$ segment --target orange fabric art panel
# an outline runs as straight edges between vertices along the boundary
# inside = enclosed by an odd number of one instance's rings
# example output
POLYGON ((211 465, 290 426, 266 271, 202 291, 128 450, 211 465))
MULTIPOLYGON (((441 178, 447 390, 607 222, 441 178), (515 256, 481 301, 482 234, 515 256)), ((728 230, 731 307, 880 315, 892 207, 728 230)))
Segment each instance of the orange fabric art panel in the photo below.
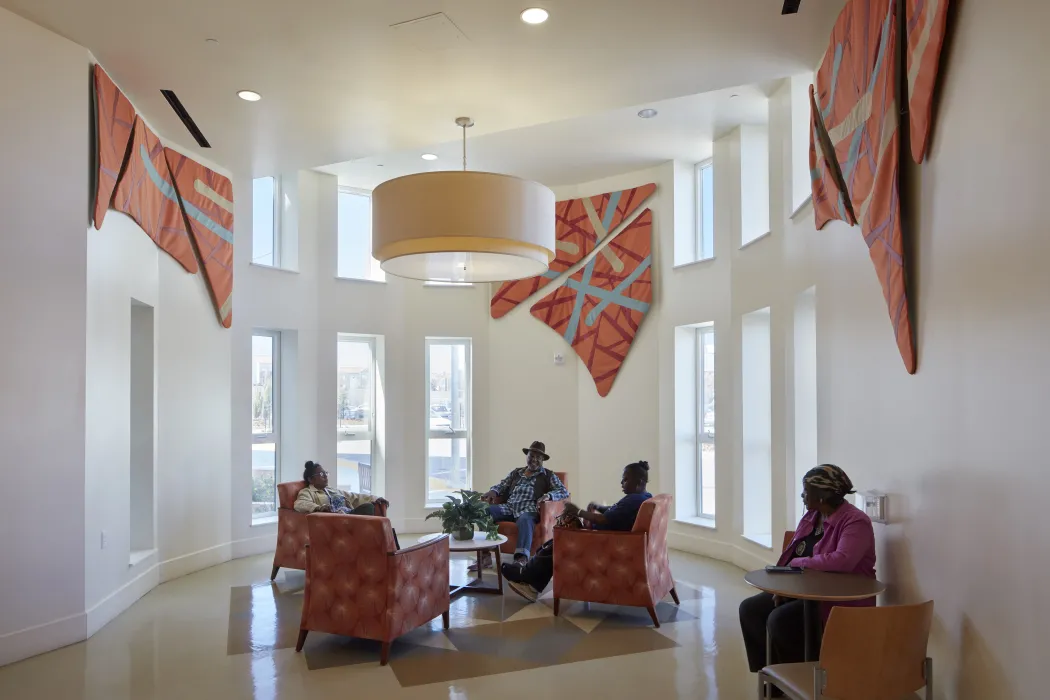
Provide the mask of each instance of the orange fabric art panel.
POLYGON ((834 152, 839 174, 881 284, 900 354, 908 372, 915 373, 916 361, 906 286, 904 250, 900 216, 898 178, 899 155, 898 106, 896 102, 897 74, 895 56, 897 41, 896 11, 894 0, 851 0, 842 11, 834 28, 830 46, 818 72, 814 103, 834 152))
POLYGON ((100 230, 107 210, 112 200, 128 150, 136 116, 133 106, 100 66, 94 64, 94 80, 96 111, 96 139, 98 166, 93 220, 96 230, 100 230))
POLYGON ((551 263, 547 272, 539 276, 503 283, 491 300, 490 311, 492 318, 500 318, 588 255, 596 245, 633 213, 656 189, 655 182, 638 187, 589 197, 556 202, 556 257, 551 263))
POLYGON ((226 328, 231 327, 232 315, 234 219, 233 202, 233 188, 230 180, 174 150, 165 147, 164 153, 170 175, 181 201, 185 224, 204 270, 204 276, 220 322, 226 328))
POLYGON ((932 104, 939 68, 941 50, 945 38, 949 0, 906 0, 905 7, 907 26, 907 43, 906 56, 910 127, 910 137, 912 156, 916 163, 921 163, 926 155, 932 123, 932 104))
POLYGON ((178 196, 171 181, 161 142, 140 118, 136 118, 133 134, 132 148, 125 170, 118 183, 112 207, 131 216, 155 243, 179 262, 188 272, 197 273, 198 267, 183 218, 178 196))
POLYGON ((582 268, 568 278, 563 285, 531 306, 531 313, 564 337, 587 367, 601 397, 608 394, 651 303, 652 293, 652 211, 646 209, 582 268))

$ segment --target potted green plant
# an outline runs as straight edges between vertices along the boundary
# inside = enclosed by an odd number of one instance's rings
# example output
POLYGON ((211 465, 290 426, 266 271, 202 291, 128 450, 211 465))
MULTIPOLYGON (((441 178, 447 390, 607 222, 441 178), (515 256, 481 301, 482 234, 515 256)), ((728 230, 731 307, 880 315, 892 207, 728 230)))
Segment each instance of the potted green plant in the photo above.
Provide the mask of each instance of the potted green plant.
POLYGON ((440 518, 442 523, 442 531, 451 535, 453 539, 462 541, 473 539, 475 526, 479 531, 486 532, 488 539, 492 540, 497 539, 498 535, 497 525, 487 511, 488 504, 481 500, 482 493, 469 490, 458 490, 459 496, 453 495, 447 496, 448 501, 442 505, 442 509, 429 514, 425 519, 440 518))

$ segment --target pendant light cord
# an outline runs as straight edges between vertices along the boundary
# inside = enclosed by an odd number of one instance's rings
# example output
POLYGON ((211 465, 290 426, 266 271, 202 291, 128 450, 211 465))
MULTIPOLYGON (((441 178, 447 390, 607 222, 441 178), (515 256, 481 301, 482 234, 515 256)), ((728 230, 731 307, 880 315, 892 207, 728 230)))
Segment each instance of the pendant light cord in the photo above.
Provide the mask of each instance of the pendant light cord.
POLYGON ((462 127, 462 140, 463 162, 463 171, 466 172, 467 168, 466 143, 466 126, 465 123, 462 127))

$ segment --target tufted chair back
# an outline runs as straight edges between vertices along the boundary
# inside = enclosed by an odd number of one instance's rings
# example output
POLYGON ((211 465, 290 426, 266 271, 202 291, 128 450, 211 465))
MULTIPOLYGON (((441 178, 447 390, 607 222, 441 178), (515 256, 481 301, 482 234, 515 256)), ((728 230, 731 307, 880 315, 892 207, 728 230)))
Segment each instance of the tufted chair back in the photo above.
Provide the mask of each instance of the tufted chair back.
POLYGON ((391 640, 440 615, 444 616, 446 629, 449 606, 449 549, 447 536, 397 551, 390 523, 386 518, 335 514, 312 514, 306 517, 310 541, 307 559, 307 574, 300 629, 299 651, 309 631, 318 631, 345 636, 377 640, 384 643, 381 662, 385 664, 391 640))

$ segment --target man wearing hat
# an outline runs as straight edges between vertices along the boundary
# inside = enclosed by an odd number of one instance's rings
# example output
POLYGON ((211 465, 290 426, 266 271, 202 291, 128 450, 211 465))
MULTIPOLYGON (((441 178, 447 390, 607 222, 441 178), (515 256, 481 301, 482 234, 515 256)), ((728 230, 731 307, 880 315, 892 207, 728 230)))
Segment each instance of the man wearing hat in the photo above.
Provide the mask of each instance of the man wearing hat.
MULTIPOLYGON (((525 466, 514 470, 504 479, 484 495, 482 499, 490 504, 488 511, 495 521, 516 522, 518 532, 515 553, 515 561, 527 562, 531 552, 534 528, 539 519, 539 504, 548 500, 556 501, 568 498, 569 494, 557 475, 542 465, 550 457, 545 451, 545 443, 535 440, 528 448, 522 448, 526 458, 525 466)), ((491 566, 491 556, 486 554, 485 567, 491 566)))

